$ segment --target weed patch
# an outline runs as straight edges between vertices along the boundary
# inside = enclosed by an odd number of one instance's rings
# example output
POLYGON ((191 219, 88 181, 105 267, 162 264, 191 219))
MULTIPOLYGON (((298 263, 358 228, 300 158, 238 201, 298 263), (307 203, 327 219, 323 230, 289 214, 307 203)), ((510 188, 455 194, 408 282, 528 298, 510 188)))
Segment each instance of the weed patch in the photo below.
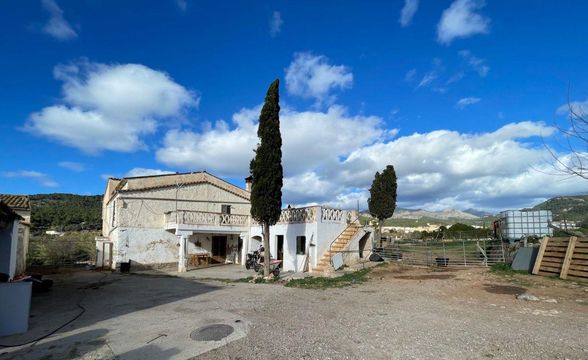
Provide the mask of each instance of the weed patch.
POLYGON ((326 277, 308 277, 301 279, 293 279, 285 284, 286 287, 291 287, 311 289, 315 289, 338 288, 361 283, 367 281, 367 274, 372 270, 369 268, 365 268, 354 272, 345 274, 341 276, 332 278, 326 277))

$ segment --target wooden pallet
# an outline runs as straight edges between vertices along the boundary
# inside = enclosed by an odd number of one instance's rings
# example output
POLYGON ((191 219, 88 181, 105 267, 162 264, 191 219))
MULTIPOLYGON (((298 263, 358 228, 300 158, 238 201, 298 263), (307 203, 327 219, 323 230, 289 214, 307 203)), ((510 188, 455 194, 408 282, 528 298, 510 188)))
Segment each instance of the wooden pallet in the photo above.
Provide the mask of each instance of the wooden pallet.
POLYGON ((571 278, 584 279, 588 279, 588 238, 578 238, 573 236, 569 238, 551 238, 547 237, 543 238, 532 273, 536 275, 554 276, 558 276, 562 279, 571 278))

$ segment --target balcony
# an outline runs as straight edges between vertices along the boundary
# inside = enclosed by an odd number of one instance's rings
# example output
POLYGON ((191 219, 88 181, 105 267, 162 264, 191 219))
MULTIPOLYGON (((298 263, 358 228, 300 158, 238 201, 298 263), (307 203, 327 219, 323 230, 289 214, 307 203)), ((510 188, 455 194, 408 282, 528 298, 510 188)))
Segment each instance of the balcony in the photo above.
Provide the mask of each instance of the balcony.
POLYGON ((247 231, 249 224, 249 216, 247 215, 218 213, 212 212, 184 210, 178 210, 165 213, 165 230, 189 230, 207 232, 217 232, 226 233, 247 231))

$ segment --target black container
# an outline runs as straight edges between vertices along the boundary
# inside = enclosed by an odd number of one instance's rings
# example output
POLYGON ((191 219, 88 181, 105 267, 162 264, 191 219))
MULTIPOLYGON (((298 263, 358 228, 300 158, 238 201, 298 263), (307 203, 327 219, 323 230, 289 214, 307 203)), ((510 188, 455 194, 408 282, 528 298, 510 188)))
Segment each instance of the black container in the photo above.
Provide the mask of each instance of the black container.
POLYGON ((121 262, 120 265, 120 272, 122 273, 126 273, 130 272, 131 265, 131 261, 130 260, 127 262, 121 262))
POLYGON ((443 267, 447 267, 449 262, 449 258, 443 257, 437 257, 435 259, 437 266, 443 267))

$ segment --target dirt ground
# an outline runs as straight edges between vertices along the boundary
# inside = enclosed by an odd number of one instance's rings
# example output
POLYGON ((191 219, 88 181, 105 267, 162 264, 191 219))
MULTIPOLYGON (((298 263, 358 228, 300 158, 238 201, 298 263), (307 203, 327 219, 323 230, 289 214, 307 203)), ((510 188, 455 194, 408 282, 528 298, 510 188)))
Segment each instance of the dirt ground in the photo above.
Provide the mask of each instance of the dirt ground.
POLYGON ((281 284, 256 284, 198 278, 168 276, 164 274, 125 275, 88 272, 55 276, 55 290, 33 298, 31 329, 27 334, 0 339, 1 344, 22 342, 38 337, 79 313, 78 303, 87 309, 79 318, 52 336, 31 345, 0 349, 0 359, 331 359, 588 359, 588 284, 521 274, 496 275, 485 269, 444 269, 411 267, 389 264, 372 269, 367 282, 348 287, 312 290, 286 287, 281 284), (217 324, 229 325, 235 332, 219 341, 195 341, 189 337, 194 330, 217 324), (536 302, 517 300, 516 295, 527 291, 541 299, 536 302))
POLYGON ((198 359, 300 358, 317 359, 542 359, 588 359, 588 284, 522 274, 496 275, 485 269, 453 269, 423 268, 390 264, 374 268, 366 283, 348 288, 317 290, 286 289, 286 293, 260 297, 257 308, 243 311, 242 315, 250 318, 252 327, 247 337, 198 357, 198 359), (528 292, 538 297, 541 301, 531 302, 516 299, 516 295, 528 292))

